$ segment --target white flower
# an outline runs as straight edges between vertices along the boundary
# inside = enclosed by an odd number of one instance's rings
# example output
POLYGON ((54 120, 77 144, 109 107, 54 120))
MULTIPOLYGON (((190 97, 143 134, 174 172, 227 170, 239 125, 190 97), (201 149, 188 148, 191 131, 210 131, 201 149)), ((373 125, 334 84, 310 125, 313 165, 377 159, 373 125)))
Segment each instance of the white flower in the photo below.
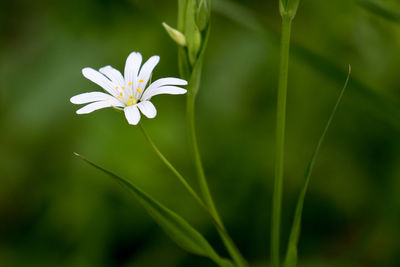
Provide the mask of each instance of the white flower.
POLYGON ((147 118, 154 118, 157 112, 154 106, 150 101, 151 97, 160 94, 184 94, 188 91, 175 85, 187 85, 187 81, 176 78, 162 78, 155 81, 145 88, 150 79, 153 70, 160 60, 159 56, 153 56, 149 59, 140 68, 142 61, 142 57, 140 53, 136 52, 132 52, 127 59, 124 72, 124 76, 117 70, 109 66, 104 67, 97 71, 91 68, 85 68, 81 71, 85 77, 103 88, 108 93, 98 92, 92 92, 80 94, 73 97, 69 100, 74 104, 84 104, 91 103, 76 111, 77 114, 86 114, 102 108, 111 107, 123 110, 129 124, 137 125, 140 120, 140 114, 139 109, 147 118))

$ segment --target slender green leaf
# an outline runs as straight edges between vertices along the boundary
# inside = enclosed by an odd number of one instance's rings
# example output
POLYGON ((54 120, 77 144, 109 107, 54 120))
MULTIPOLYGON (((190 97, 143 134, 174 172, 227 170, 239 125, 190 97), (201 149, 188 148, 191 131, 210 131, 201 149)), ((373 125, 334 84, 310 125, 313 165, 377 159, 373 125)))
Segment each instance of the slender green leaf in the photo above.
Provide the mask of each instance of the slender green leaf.
POLYGON ((340 103, 349 81, 351 70, 350 64, 349 67, 347 78, 329 118, 314 150, 310 161, 308 164, 305 174, 303 184, 299 196, 295 212, 291 231, 285 260, 284 267, 293 267, 297 265, 297 247, 300 231, 301 219, 304 201, 313 168, 315 164, 320 148, 330 125, 333 119, 337 109, 340 103))
POLYGON ((393 22, 400 23, 400 12, 399 8, 395 9, 397 8, 390 6, 382 1, 372 0, 357 0, 357 3, 362 7, 370 12, 375 14, 383 18, 393 22))
POLYGON ((108 175, 130 191, 138 201, 146 210, 154 220, 158 223, 177 245, 190 252, 196 254, 208 257, 220 266, 227 267, 233 266, 229 260, 224 259, 219 256, 203 236, 181 217, 171 210, 164 206, 131 182, 93 163, 77 153, 74 154, 87 163, 108 175))
MULTIPOLYGON (((390 98, 353 76, 349 85, 352 89, 351 95, 348 96, 357 100, 353 103, 367 103, 362 108, 368 107, 368 111, 373 111, 375 115, 379 116, 400 131, 400 101, 395 99, 390 98)), ((216 12, 246 28, 251 30, 261 36, 266 40, 277 46, 279 45, 279 35, 265 26, 261 18, 249 9, 229 0, 213 0, 212 10, 216 12)), ((310 50, 292 41, 291 44, 291 55, 307 64, 326 78, 338 85, 342 83, 341 79, 346 73, 336 64, 329 59, 310 50)))

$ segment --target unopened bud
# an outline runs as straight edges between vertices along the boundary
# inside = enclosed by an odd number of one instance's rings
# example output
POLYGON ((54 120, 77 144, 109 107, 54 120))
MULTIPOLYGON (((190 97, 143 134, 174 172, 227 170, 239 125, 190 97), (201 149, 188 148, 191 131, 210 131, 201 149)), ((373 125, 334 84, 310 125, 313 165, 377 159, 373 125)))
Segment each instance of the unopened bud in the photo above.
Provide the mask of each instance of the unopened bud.
POLYGON ((178 45, 182 46, 186 46, 186 39, 184 35, 184 34, 177 30, 171 27, 167 24, 164 21, 162 24, 165 29, 169 35, 178 45))
POLYGON ((200 31, 203 31, 206 27, 209 21, 210 13, 210 8, 208 0, 199 0, 199 4, 196 11, 196 23, 200 31))
POLYGON ((190 41, 188 45, 189 57, 190 63, 193 64, 196 62, 198 54, 200 50, 202 44, 202 40, 201 33, 196 29, 193 33, 191 43, 190 41))
POLYGON ((299 4, 301 0, 280 0, 280 5, 279 3, 280 8, 280 12, 282 17, 288 17, 291 19, 293 19, 295 17, 299 4))

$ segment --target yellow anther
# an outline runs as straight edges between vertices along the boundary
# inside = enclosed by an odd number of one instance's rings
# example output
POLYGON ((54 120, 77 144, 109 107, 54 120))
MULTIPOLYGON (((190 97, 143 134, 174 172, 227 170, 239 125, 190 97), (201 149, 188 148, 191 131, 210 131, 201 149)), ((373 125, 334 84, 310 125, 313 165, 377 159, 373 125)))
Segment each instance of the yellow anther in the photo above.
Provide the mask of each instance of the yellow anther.
POLYGON ((133 97, 133 95, 130 95, 129 98, 132 99, 133 97))
POLYGON ((127 106, 131 106, 136 104, 137 102, 137 100, 135 99, 129 99, 126 103, 127 106))
POLYGON ((115 89, 116 91, 118 88, 118 86, 116 86, 115 89))
POLYGON ((120 88, 124 89, 127 87, 123 86, 120 88))
POLYGON ((139 93, 142 93, 142 90, 139 88, 138 88, 135 90, 139 93))
POLYGON ((131 86, 132 84, 132 82, 129 82, 128 85, 131 86))
POLYGON ((138 83, 143 83, 145 81, 142 79, 138 81, 140 82, 138 83))

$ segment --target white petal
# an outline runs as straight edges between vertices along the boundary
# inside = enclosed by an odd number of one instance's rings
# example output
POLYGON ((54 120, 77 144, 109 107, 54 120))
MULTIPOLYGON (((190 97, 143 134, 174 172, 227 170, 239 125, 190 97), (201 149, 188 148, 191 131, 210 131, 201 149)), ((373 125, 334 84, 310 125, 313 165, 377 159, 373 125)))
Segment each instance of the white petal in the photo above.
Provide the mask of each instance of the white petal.
POLYGON ((105 90, 112 95, 115 96, 117 95, 116 91, 115 91, 113 83, 102 74, 99 72, 91 68, 85 68, 82 70, 82 74, 88 79, 102 87, 105 90))
POLYGON ((142 96, 141 98, 142 100, 146 100, 150 98, 153 92, 153 90, 158 89, 156 88, 168 85, 187 85, 187 81, 182 79, 176 78, 162 78, 155 81, 151 84, 149 86, 145 91, 142 96))
POLYGON ((146 90, 144 94, 143 95, 141 100, 144 101, 148 100, 152 97, 156 95, 163 94, 170 94, 175 95, 184 94, 188 91, 187 90, 179 87, 173 86, 161 86, 163 87, 159 87, 152 90, 146 90))
POLYGON ((117 70, 110 66, 106 66, 102 68, 99 71, 108 77, 115 85, 121 86, 125 86, 125 82, 123 77, 121 73, 117 70))
POLYGON ((147 89, 147 90, 163 86, 168 85, 187 85, 187 81, 182 79, 176 78, 162 78, 155 81, 151 84, 149 86, 147 89))
POLYGON ((112 98, 112 96, 108 94, 101 92, 91 92, 87 93, 84 93, 74 96, 70 99, 71 103, 76 104, 83 104, 105 100, 112 98))
POLYGON ((137 78, 140 66, 142 61, 142 57, 140 53, 136 52, 132 52, 128 57, 126 61, 125 70, 124 69, 125 81, 127 83, 131 82, 134 83, 137 79, 137 78))
POLYGON ((159 56, 152 56, 151 58, 146 61, 140 70, 138 81, 143 80, 143 82, 139 82, 137 86, 141 89, 143 90, 149 80, 154 69, 159 62, 160 58, 159 56))
POLYGON ((132 105, 134 106, 129 106, 124 108, 124 112, 127 120, 129 124, 133 125, 137 125, 140 120, 140 113, 137 107, 137 105, 132 105))
POLYGON ((149 118, 153 118, 155 117, 157 113, 156 109, 153 104, 149 101, 144 101, 137 104, 137 105, 140 110, 145 116, 149 118))
POLYGON ((87 105, 80 109, 75 112, 78 114, 87 114, 92 112, 96 110, 112 106, 112 103, 109 101, 98 101, 100 102, 95 102, 87 105))

